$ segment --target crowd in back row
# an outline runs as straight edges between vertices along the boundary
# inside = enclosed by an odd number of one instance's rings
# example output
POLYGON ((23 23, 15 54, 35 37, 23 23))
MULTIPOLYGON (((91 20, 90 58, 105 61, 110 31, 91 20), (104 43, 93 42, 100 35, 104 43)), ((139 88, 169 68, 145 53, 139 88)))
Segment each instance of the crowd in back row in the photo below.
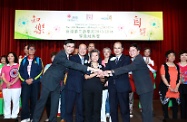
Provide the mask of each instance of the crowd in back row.
MULTIPOLYGON (((62 81, 58 86, 61 86, 60 91, 56 91, 60 93, 60 104, 61 122, 73 122, 73 109, 76 105, 76 122, 106 122, 106 117, 112 122, 118 122, 118 106, 119 104, 123 122, 130 122, 130 117, 133 117, 133 94, 139 90, 144 92, 140 93, 140 108, 144 101, 141 99, 141 94, 149 92, 148 87, 144 88, 139 88, 136 84, 133 79, 135 77, 132 72, 130 72, 120 75, 108 77, 98 76, 98 73, 94 72, 90 73, 84 73, 80 71, 67 68, 64 75, 63 79, 58 79, 62 81)), ((14 52, 10 52, 5 56, 1 56, 0 72, 1 76, 1 88, 3 93, 4 105, 4 119, 13 118, 17 118, 20 108, 19 103, 21 95, 21 118, 22 122, 32 121, 35 107, 40 94, 41 86, 40 80, 42 76, 48 69, 51 65, 57 54, 56 52, 51 54, 51 63, 46 65, 44 69, 41 58, 35 56, 35 45, 26 45, 24 50, 25 56, 23 57, 19 56, 19 60, 14 52), (13 102, 12 113, 11 110, 11 100, 13 102)), ((180 56, 180 62, 176 64, 175 61, 175 51, 170 50, 165 53, 166 58, 166 62, 161 66, 160 71, 161 80, 159 87, 160 100, 162 104, 163 112, 165 119, 169 118, 168 113, 168 103, 172 101, 172 108, 173 112, 172 117, 176 119, 178 114, 178 106, 180 103, 181 115, 181 119, 187 119, 187 51, 181 51, 180 56)), ((106 70, 110 70, 129 65, 134 61, 136 57, 131 58, 123 54, 123 47, 121 42, 115 42, 113 46, 113 55, 111 49, 107 47, 102 50, 105 59, 101 60, 99 51, 95 47, 95 43, 89 43, 88 47, 84 44, 80 44, 77 52, 67 57, 68 60, 97 69, 106 70)), ((154 80, 156 76, 157 67, 154 61, 150 56, 151 52, 151 48, 145 48, 143 58, 144 62, 147 66, 152 82, 152 87, 155 87, 154 80)), ((55 117, 56 117, 58 111, 56 111, 56 104, 53 100, 54 97, 52 93, 48 98, 46 105, 47 116, 50 121, 56 121, 55 117)), ((74 47, 64 44, 66 53, 70 54, 74 51, 74 47)), ((142 107, 142 114, 143 122, 146 122, 145 115, 149 114, 142 107)), ((141 51, 138 47, 136 51, 141 51)), ((153 108, 152 104, 147 103, 151 106, 153 108)))

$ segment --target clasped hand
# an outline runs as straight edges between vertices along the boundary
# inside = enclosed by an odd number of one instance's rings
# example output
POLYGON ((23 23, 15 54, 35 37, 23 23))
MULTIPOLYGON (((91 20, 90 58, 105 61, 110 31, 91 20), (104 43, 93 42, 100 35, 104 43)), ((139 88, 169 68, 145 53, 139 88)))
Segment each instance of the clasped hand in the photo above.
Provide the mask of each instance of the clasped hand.
POLYGON ((97 77, 104 77, 107 76, 105 77, 113 76, 112 73, 112 71, 110 70, 106 70, 104 71, 100 69, 96 69, 89 67, 89 69, 92 73, 93 72, 97 74, 97 77))

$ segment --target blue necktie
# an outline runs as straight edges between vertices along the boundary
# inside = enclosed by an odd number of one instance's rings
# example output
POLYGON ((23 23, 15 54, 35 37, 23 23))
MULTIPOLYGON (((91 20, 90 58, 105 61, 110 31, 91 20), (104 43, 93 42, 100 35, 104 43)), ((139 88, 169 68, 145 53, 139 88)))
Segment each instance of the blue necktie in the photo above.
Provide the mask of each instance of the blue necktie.
POLYGON ((83 66, 84 64, 84 58, 81 58, 81 62, 83 66))
POLYGON ((115 61, 116 65, 119 61, 117 56, 115 61))

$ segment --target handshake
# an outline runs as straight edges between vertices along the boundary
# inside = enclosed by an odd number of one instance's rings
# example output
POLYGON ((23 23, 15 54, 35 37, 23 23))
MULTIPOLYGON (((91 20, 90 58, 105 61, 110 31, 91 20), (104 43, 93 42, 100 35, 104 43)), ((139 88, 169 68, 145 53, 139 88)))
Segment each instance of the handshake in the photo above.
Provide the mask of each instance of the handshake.
POLYGON ((113 75, 111 70, 106 70, 104 71, 100 69, 95 69, 91 67, 88 67, 88 71, 91 71, 91 73, 96 73, 97 75, 97 77, 102 77, 107 76, 105 77, 113 76, 113 75))

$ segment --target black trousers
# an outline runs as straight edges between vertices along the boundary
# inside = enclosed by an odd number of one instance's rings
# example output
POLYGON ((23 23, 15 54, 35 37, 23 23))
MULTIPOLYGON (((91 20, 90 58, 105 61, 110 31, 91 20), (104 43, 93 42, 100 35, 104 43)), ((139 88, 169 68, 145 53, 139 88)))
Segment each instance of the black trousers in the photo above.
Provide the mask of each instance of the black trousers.
POLYGON ((48 99, 46 103, 46 111, 47 117, 48 119, 50 115, 51 103, 51 94, 50 96, 49 94, 48 99))
POLYGON ((22 84, 21 99, 22 105, 21 116, 21 120, 23 120, 29 118, 32 120, 33 118, 33 114, 36 103, 39 97, 40 89, 40 82, 36 82, 38 83, 34 83, 30 85, 26 84, 22 84))
POLYGON ((143 122, 153 122, 153 91, 145 93, 144 93, 140 95, 139 94, 140 103, 142 107, 142 118, 143 122))
POLYGON ((123 121, 121 122, 130 122, 130 117, 129 102, 129 92, 117 92, 116 88, 117 87, 113 85, 114 86, 109 88, 109 93, 110 109, 110 113, 112 121, 112 122, 116 122, 120 121, 118 119, 118 107, 120 104, 120 110, 122 118, 123 121))
MULTIPOLYGON (((172 117, 173 119, 177 119, 178 117, 177 118, 178 112, 178 104, 175 98, 173 98, 169 99, 172 101, 172 117)), ((162 105, 163 112, 164 116, 164 119, 168 119, 169 118, 168 111, 168 106, 169 102, 168 102, 164 105, 162 105)))
POLYGON ((50 91, 44 86, 42 86, 41 94, 40 98, 37 102, 36 106, 35 107, 33 118, 33 122, 39 122, 44 109, 49 95, 51 96, 51 103, 50 112, 49 121, 52 122, 57 122, 57 118, 58 108, 60 93, 60 86, 55 89, 54 91, 50 91))
POLYGON ((102 95, 102 89, 97 89, 99 90, 84 90, 83 92, 84 112, 85 117, 84 122, 99 122, 101 121, 100 117, 101 115, 101 111, 102 95))
POLYGON ((187 119, 187 94, 182 94, 181 92, 180 96, 181 104, 180 105, 181 115, 181 119, 187 119))
POLYGON ((65 90, 65 96, 66 110, 66 114, 65 118, 66 122, 73 122, 73 111, 75 105, 76 108, 76 122, 83 122, 83 94, 81 91, 80 93, 70 90, 66 89, 68 90, 65 90))

